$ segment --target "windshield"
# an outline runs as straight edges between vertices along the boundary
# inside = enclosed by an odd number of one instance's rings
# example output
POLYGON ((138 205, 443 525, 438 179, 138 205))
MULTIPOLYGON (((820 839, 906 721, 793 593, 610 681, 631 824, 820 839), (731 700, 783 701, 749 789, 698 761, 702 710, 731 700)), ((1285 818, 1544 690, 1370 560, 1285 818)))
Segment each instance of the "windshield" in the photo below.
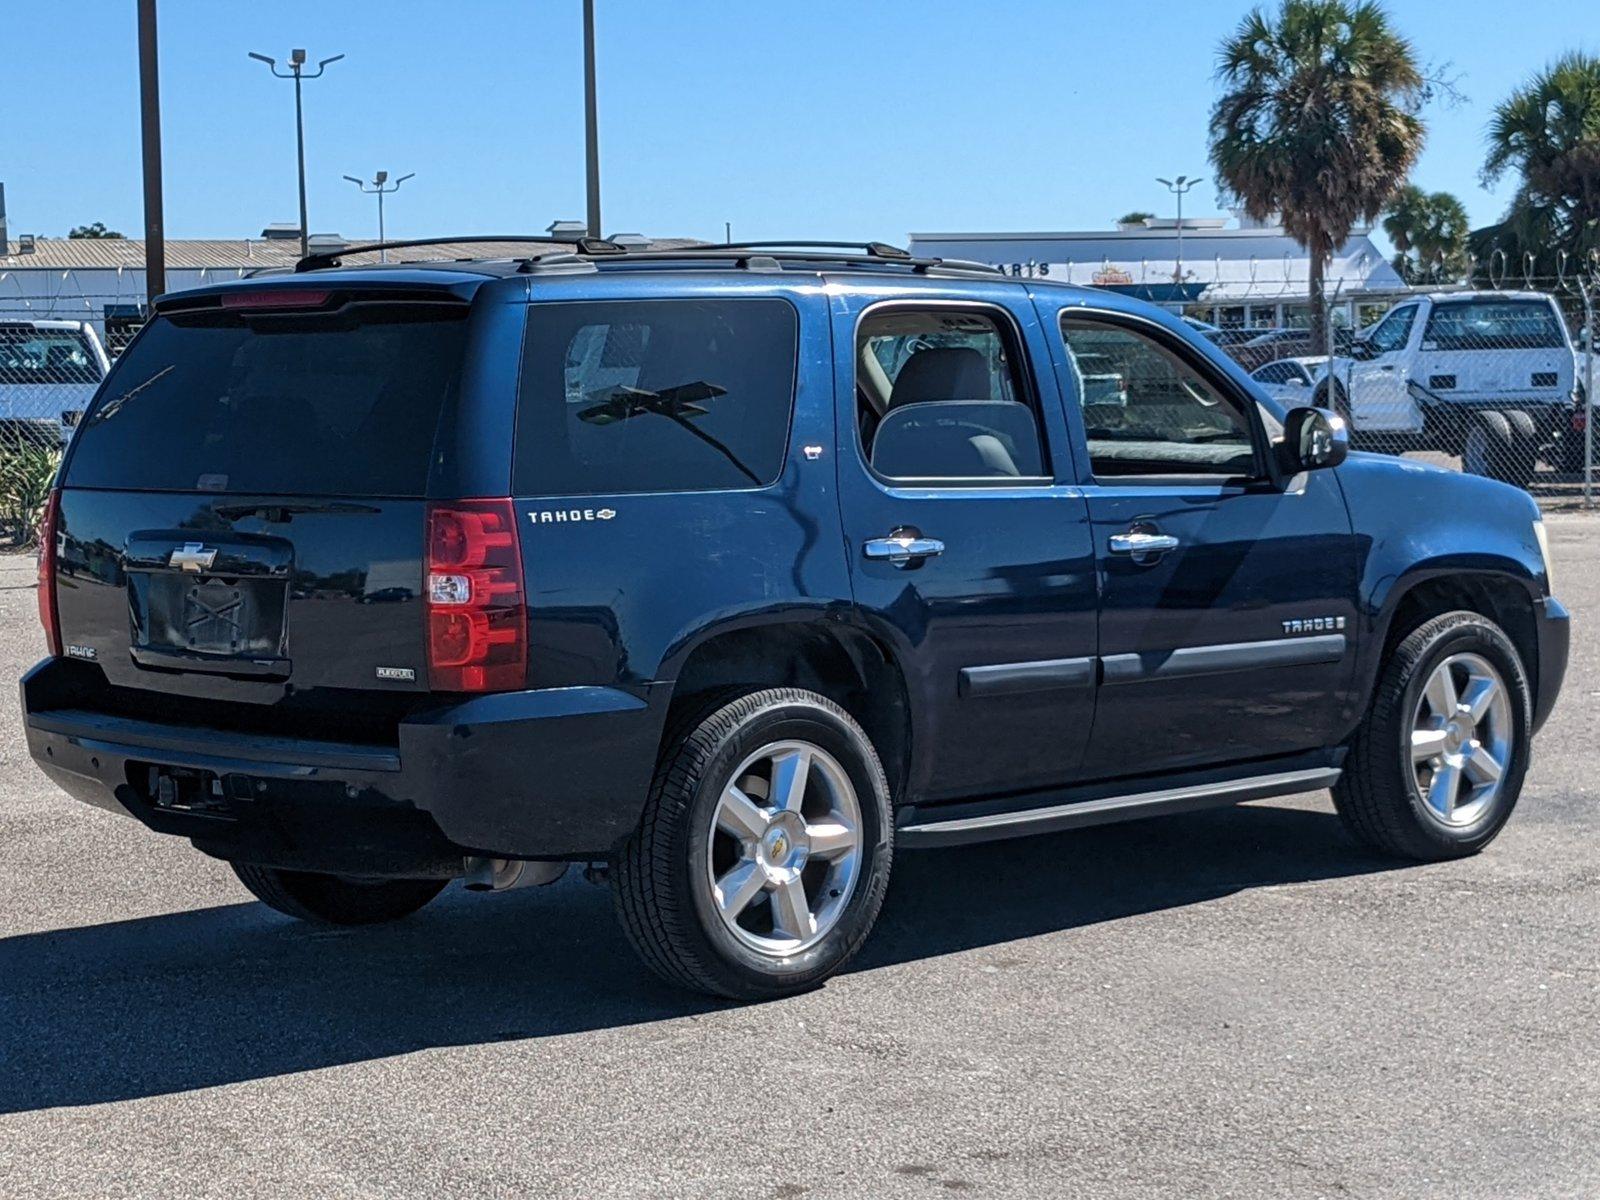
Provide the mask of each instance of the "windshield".
POLYGON ((1460 350, 1544 349, 1565 348, 1566 343, 1560 322, 1549 304, 1539 301, 1478 301, 1440 304, 1434 308, 1425 330, 1422 349, 1447 351, 1460 350))
POLYGON ((466 328, 464 307, 353 303, 336 314, 157 318, 128 350, 78 432, 65 481, 72 486, 230 493, 412 497, 425 494, 433 442, 442 411, 459 384, 466 328))
POLYGON ((96 384, 102 379, 99 364, 83 335, 75 330, 41 330, 30 327, 0 327, 0 385, 79 384, 96 384))

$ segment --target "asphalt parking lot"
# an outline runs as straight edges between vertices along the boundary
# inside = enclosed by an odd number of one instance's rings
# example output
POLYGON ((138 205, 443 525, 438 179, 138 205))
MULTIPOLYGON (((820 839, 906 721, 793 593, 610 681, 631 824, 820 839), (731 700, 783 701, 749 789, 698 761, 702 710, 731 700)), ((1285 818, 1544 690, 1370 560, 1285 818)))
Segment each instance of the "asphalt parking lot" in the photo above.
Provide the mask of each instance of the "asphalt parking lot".
MULTIPOLYGON (((1562 702, 1540 741, 1520 811, 1497 843, 1476 860, 1423 868, 1367 855, 1344 836, 1325 795, 993 846, 902 856, 880 928, 857 966, 816 994, 747 1008, 696 1000, 661 987, 629 955, 603 892, 572 875, 555 887, 482 898, 454 889, 413 920, 382 930, 330 933, 291 923, 252 901, 222 864, 59 796, 27 760, 10 687, 0 715, 0 1196, 600 1197, 1263 1196, 1592 1196, 1600 1193, 1600 744, 1587 725, 1600 700, 1600 518, 1552 517, 1557 590, 1576 615, 1575 653, 1562 702)), ((30 559, 0 557, 0 675, 12 679, 39 654, 30 559)))

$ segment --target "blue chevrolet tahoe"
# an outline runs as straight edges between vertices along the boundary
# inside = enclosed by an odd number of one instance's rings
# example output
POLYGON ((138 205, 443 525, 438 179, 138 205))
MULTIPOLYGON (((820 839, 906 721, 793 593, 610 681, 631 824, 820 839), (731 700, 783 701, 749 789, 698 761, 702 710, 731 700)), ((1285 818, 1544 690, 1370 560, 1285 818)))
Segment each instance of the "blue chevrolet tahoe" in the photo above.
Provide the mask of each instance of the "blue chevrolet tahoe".
POLYGON ((168 295, 102 386, 68 451, 45 520, 38 601, 51 654, 21 681, 30 754, 65 791, 227 860, 257 898, 300 919, 353 924, 404 917, 456 880, 486 891, 549 882, 574 861, 611 885, 620 919, 643 960, 672 983, 736 998, 772 997, 816 985, 847 962, 874 926, 896 851, 1010 837, 1327 788, 1352 835, 1383 853, 1430 861, 1478 852, 1508 821, 1566 666, 1569 618, 1552 594, 1543 525, 1529 496, 1504 484, 1348 450, 1339 417, 1311 407, 1286 411, 1180 320, 1127 298, 869 246, 751 244, 668 251, 530 238, 517 258, 363 266, 315 255, 291 272, 168 295))

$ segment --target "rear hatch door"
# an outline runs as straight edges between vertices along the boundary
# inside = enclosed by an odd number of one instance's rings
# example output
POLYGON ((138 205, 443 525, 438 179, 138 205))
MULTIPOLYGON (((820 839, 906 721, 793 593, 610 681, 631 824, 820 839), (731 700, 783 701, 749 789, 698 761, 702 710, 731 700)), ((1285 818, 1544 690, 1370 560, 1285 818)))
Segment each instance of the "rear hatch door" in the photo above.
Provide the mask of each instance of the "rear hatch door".
POLYGON ((333 290, 271 291, 161 312, 126 351, 76 433, 64 471, 57 567, 59 621, 67 656, 93 661, 115 687, 147 693, 320 707, 336 718, 348 706, 351 689, 415 690, 427 687, 422 582, 426 497, 439 427, 450 420, 462 376, 469 305, 448 292, 397 295, 333 290))

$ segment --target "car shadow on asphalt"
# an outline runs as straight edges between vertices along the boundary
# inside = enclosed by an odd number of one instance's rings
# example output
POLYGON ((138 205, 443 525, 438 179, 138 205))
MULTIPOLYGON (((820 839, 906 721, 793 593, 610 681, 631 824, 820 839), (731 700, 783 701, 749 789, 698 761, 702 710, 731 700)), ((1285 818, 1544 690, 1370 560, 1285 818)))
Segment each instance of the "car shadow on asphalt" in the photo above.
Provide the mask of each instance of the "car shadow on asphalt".
MULTIPOLYGON (((319 929, 282 919, 259 904, 244 903, 0 939, 0 1113, 127 1100, 383 1058, 436 1047, 536 1038, 660 1021, 726 1007, 661 985, 633 959, 611 914, 608 894, 575 878, 549 888, 481 898, 453 889, 415 918, 390 926, 351 931, 319 929)), ((1396 864, 1356 848, 1327 810, 1251 806, 1018 841, 901 855, 879 927, 851 970, 865 971, 1212 900, 1243 890, 1392 869, 1396 864)))

